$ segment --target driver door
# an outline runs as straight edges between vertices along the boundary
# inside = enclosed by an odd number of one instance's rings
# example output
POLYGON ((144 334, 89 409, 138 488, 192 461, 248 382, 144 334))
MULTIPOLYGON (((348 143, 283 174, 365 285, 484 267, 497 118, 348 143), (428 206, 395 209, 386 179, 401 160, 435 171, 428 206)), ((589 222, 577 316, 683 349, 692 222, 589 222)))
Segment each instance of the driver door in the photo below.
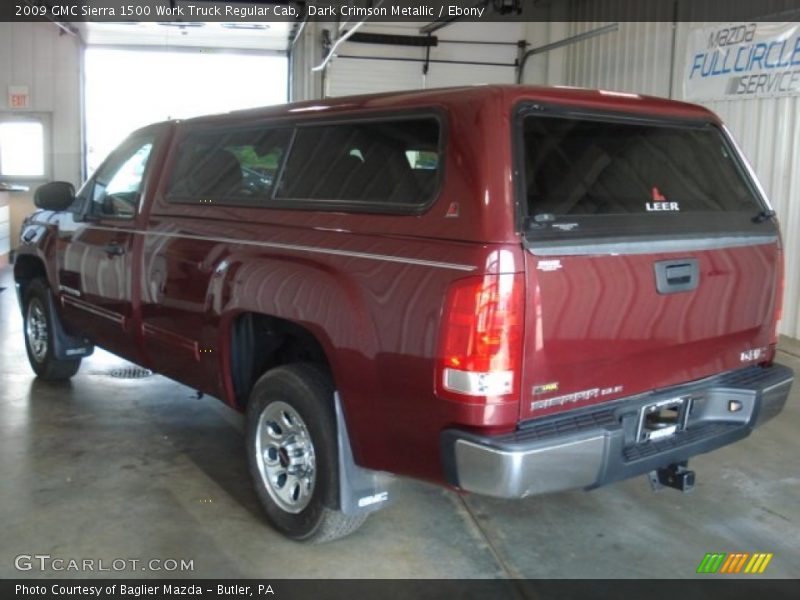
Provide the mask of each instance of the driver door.
POLYGON ((73 325, 71 329, 86 336, 98 345, 131 360, 137 360, 134 327, 132 323, 133 301, 134 238, 142 232, 141 198, 146 182, 148 166, 156 139, 156 131, 148 131, 131 138, 111 154, 78 194, 85 215, 70 237, 60 240, 60 273, 59 290, 66 321, 73 325))

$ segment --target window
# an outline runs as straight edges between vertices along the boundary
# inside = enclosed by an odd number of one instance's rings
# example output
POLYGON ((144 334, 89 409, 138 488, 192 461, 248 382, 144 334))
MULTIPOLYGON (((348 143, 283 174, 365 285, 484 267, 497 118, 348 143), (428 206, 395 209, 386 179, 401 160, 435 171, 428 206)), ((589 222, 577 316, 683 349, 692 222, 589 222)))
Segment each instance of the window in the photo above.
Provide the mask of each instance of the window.
POLYGON ((406 157, 411 168, 415 170, 436 170, 438 167, 438 153, 424 150, 406 150, 406 157))
POLYGON ((45 177, 45 129, 43 123, 37 120, 9 120, 0 123, 0 176, 14 178, 30 178, 37 179, 45 177))
POLYGON ((92 214, 103 217, 130 219, 136 215, 144 175, 153 144, 153 138, 148 138, 130 142, 114 152, 101 167, 90 184, 90 195, 92 202, 92 214))
POLYGON ((527 207, 526 233, 540 240, 562 240, 584 236, 604 238, 700 235, 725 235, 768 231, 772 225, 756 223, 753 218, 763 209, 756 189, 735 151, 718 127, 710 123, 688 123, 665 119, 635 120, 614 116, 548 115, 539 113, 524 115, 520 123, 522 144, 520 188, 523 206, 527 207))
POLYGON ((715 126, 684 126, 597 121, 568 118, 527 117, 524 122, 525 167, 529 214, 569 215, 580 216, 626 214, 650 214, 656 218, 668 212, 683 213, 710 213, 743 211, 754 214, 759 210, 759 203, 737 164, 730 148, 715 126))
POLYGON ((434 117, 355 123, 285 127, 253 127, 245 129, 214 129, 191 131, 179 145, 176 161, 166 194, 169 201, 250 206, 300 205, 304 201, 332 204, 378 204, 386 206, 422 206, 430 200, 436 188, 439 172, 439 123, 434 117))
POLYGON ((219 204, 263 205, 270 199, 277 174, 291 138, 291 128, 261 128, 242 130, 222 130, 191 132, 179 146, 177 160, 167 193, 168 198, 172 200, 219 204))
POLYGON ((430 202, 437 185, 439 168, 438 161, 440 131, 439 122, 430 116, 389 121, 373 121, 323 125, 302 126, 298 130, 276 196, 281 199, 326 201, 341 204, 365 203, 388 206, 421 206, 430 202))

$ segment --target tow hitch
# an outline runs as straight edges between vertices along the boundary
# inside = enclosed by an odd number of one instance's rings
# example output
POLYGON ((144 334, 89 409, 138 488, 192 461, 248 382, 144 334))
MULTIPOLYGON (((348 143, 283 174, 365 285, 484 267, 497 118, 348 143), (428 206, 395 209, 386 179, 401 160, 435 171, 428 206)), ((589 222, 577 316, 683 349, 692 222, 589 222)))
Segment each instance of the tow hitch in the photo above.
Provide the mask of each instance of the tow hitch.
POLYGON ((656 491, 664 487, 668 487, 679 490, 683 492, 688 492, 693 489, 695 482, 695 472, 687 468, 688 461, 672 464, 667 467, 651 471, 648 476, 653 490, 656 491))

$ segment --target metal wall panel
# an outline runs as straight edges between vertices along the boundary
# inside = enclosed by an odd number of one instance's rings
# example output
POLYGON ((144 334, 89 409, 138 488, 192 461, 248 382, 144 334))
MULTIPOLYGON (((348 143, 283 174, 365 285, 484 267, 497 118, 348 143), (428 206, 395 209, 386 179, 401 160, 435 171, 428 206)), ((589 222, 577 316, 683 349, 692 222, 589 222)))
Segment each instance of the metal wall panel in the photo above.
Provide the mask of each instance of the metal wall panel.
MULTIPOLYGON (((568 47, 565 84, 583 87, 610 89, 616 91, 631 92, 667 97, 670 93, 670 82, 673 29, 671 23, 657 22, 628 22, 619 24, 619 30, 580 42, 568 47)), ((569 28, 570 37, 607 24, 594 22, 572 22, 569 28)))

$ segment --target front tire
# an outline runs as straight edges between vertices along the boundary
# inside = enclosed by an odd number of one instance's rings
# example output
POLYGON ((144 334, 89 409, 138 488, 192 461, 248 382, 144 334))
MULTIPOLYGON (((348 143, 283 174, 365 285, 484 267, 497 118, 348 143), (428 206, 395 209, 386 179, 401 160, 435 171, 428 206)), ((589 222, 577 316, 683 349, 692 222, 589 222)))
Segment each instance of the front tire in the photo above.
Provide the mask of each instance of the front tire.
POLYGON ((247 451, 249 466, 258 496, 273 527, 292 540, 314 543, 330 541, 351 534, 365 521, 366 515, 351 517, 339 511, 338 451, 333 396, 334 388, 330 378, 321 368, 310 364, 295 364, 271 369, 257 381, 250 396, 247 411, 247 451))
POLYGON ((59 359, 55 357, 53 343, 55 329, 54 324, 59 316, 51 311, 50 292, 45 282, 39 279, 30 282, 26 287, 24 299, 24 329, 26 352, 31 366, 38 378, 48 381, 60 381, 68 379, 75 375, 79 369, 82 359, 59 359))

